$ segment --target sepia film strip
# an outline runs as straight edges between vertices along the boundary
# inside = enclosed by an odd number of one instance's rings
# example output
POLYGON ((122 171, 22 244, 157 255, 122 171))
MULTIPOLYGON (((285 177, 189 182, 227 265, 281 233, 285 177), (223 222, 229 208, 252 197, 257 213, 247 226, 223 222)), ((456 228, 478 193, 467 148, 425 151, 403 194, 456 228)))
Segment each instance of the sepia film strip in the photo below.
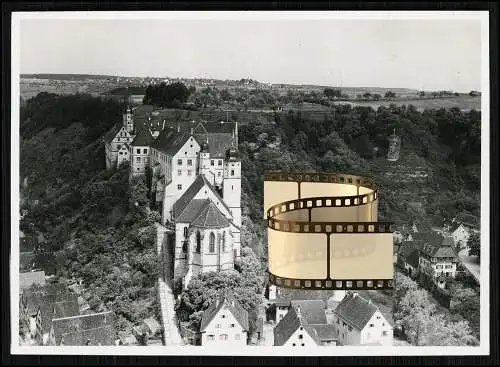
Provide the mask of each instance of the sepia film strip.
POLYGON ((378 187, 373 180, 354 175, 335 173, 293 173, 269 172, 264 174, 264 216, 267 221, 268 233, 268 269, 270 282, 281 287, 307 289, 392 289, 393 267, 392 222, 377 222, 378 187))

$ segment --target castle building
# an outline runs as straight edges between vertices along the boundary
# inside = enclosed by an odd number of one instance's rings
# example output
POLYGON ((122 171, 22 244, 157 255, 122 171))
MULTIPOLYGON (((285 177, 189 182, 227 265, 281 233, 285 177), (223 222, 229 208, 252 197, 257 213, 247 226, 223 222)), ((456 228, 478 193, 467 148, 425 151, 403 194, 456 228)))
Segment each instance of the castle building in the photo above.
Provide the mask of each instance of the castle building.
POLYGON ((122 162, 129 161, 130 157, 130 145, 135 138, 134 131, 133 117, 131 109, 128 107, 126 111, 123 115, 123 120, 122 124, 115 124, 111 130, 104 135, 105 152, 106 166, 107 170, 118 167, 122 162))
POLYGON ((124 160, 126 156, 118 149, 128 149, 130 160, 130 178, 145 175, 150 168, 151 178, 151 193, 162 215, 162 224, 175 229, 175 236, 167 238, 168 253, 173 255, 174 278, 182 280, 182 284, 186 286, 192 277, 201 272, 233 269, 240 256, 241 198, 241 162, 238 156, 238 136, 237 123, 223 123, 195 122, 172 125, 159 121, 162 117, 159 111, 149 111, 147 118, 135 116, 127 108, 121 127, 116 126, 105 136, 107 168, 117 167, 119 156, 124 160), (124 141, 116 139, 128 139, 124 141))

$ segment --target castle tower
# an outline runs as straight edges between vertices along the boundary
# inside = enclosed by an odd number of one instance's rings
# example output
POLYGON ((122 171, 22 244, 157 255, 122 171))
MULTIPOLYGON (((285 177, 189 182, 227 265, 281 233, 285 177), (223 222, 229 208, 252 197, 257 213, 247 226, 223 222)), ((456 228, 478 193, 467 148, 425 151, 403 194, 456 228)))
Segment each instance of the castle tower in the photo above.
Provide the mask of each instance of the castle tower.
POLYGON ((240 227, 241 225, 241 162, 238 156, 238 152, 235 146, 234 133, 232 143, 226 154, 226 163, 224 168, 223 197, 224 201, 231 211, 233 218, 235 224, 240 227))
POLYGON ((127 108, 124 114, 123 115, 123 125, 128 132, 131 133, 133 132, 134 128, 133 115, 132 111, 128 105, 127 108))

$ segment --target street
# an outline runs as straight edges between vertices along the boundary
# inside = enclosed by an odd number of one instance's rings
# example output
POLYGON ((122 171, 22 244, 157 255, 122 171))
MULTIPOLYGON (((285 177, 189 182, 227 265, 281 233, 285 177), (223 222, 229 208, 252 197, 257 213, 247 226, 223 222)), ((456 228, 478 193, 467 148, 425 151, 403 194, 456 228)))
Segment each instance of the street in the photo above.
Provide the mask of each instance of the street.
POLYGON ((467 249, 463 249, 458 254, 460 259, 463 264, 471 274, 476 280, 479 284, 480 278, 480 262, 479 257, 475 256, 470 256, 468 255, 468 251, 467 249))

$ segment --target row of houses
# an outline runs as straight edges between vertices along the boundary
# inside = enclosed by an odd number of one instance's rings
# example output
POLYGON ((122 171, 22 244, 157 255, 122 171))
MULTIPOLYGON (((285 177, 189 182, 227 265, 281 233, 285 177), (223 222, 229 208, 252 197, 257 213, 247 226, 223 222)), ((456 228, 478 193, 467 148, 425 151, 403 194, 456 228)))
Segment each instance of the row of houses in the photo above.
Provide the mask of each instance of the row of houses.
POLYGON ((266 311, 266 320, 272 324, 276 323, 273 332, 275 346, 291 346, 304 347, 313 345, 320 346, 363 345, 391 345, 393 336, 392 318, 389 314, 393 311, 384 312, 367 297, 361 295, 357 292, 335 291, 333 296, 325 292, 310 292, 298 290, 284 292, 272 284, 266 284, 264 295, 267 300, 266 311))
POLYGON ((42 270, 33 272, 20 273, 19 279, 20 291, 20 299, 19 308, 20 324, 25 338, 33 344, 42 345, 115 345, 114 317, 112 311, 100 312, 94 312, 87 308, 81 309, 77 295, 70 291, 65 285, 58 283, 47 283, 45 274, 42 270))
POLYGON ((458 256, 458 252, 467 247, 467 243, 472 233, 479 233, 478 219, 470 215, 462 214, 457 216, 449 221, 445 221, 442 229, 433 229, 427 228, 419 230, 415 224, 409 228, 402 227, 400 231, 395 231, 395 242, 400 244, 397 256, 397 265, 402 269, 411 277, 430 282, 431 289, 436 286, 441 289, 445 289, 448 280, 457 276, 461 271, 460 261, 458 256))

